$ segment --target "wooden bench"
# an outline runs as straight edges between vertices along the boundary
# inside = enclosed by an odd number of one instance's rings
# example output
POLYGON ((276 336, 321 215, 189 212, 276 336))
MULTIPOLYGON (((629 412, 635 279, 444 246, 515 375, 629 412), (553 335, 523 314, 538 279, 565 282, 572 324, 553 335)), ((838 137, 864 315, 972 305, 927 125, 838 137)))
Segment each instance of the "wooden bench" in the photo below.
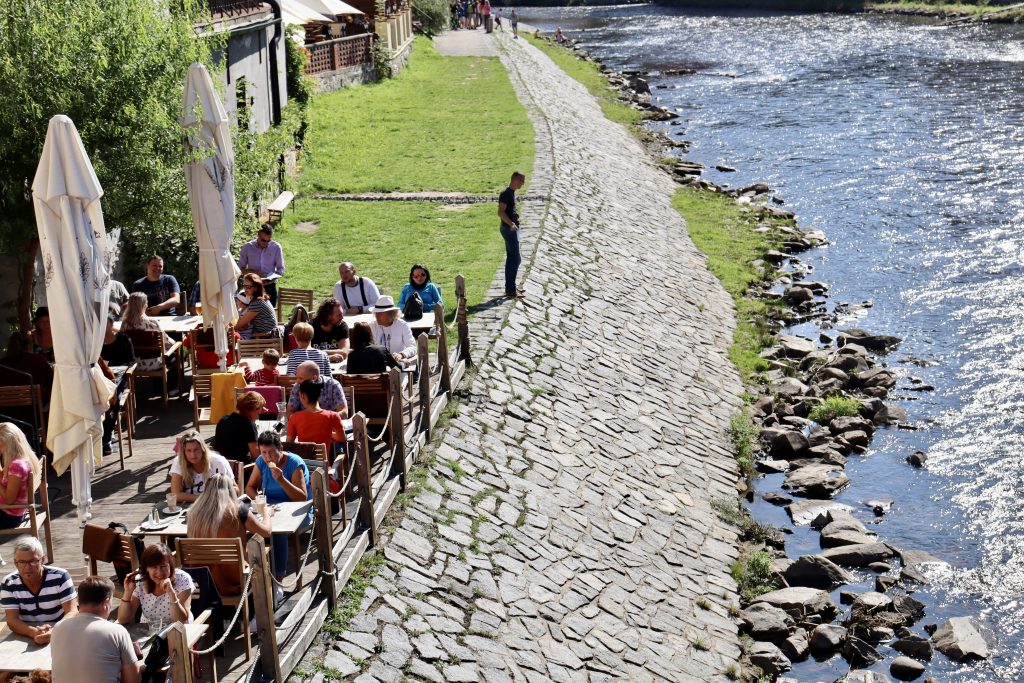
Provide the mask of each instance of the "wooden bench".
POLYGON ((268 206, 266 212, 267 218, 267 222, 276 223, 280 221, 284 211, 294 199, 294 193, 290 191, 284 191, 268 206))

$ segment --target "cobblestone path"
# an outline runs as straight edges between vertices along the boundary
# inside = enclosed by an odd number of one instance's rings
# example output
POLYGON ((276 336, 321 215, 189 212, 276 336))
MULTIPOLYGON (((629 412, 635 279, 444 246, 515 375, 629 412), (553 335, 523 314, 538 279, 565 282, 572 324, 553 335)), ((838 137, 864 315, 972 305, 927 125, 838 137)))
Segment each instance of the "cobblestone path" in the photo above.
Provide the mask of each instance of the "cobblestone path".
POLYGON ((430 680, 435 681, 717 681, 739 654, 738 637, 727 608, 737 600, 728 567, 737 556, 735 532, 717 520, 710 501, 734 496, 735 466, 724 433, 742 387, 725 354, 733 329, 731 303, 691 243, 669 200, 674 188, 624 129, 605 120, 593 98, 531 45, 504 34, 496 44, 538 132, 538 158, 529 193, 550 196, 550 203, 528 202, 522 214, 527 258, 526 299, 481 311, 474 328, 479 372, 459 413, 440 435, 435 465, 395 531, 381 540, 385 561, 349 630, 328 649, 323 664, 362 681, 430 680))

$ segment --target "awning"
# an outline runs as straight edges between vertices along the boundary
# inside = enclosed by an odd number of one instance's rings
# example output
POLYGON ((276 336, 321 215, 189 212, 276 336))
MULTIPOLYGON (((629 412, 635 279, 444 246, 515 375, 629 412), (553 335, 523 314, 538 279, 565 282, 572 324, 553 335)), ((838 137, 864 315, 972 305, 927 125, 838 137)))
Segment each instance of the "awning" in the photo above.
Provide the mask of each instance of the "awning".
POLYGON ((292 24, 302 25, 312 22, 324 22, 329 23, 334 21, 333 18, 311 8, 298 0, 281 0, 282 21, 285 26, 292 24))
POLYGON ((301 0, 311 9, 329 15, 362 15, 363 12, 340 0, 301 0))

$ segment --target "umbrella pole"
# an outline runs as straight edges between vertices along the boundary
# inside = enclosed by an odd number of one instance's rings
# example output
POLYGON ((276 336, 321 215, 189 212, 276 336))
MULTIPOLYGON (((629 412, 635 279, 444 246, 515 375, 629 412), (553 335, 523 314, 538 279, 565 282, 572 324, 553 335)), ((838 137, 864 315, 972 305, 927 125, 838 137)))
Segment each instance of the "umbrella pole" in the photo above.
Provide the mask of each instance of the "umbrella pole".
POLYGON ((223 340, 220 345, 214 345, 220 347, 218 354, 219 361, 218 361, 220 372, 226 372, 226 361, 228 346, 226 324, 223 312, 218 312, 216 318, 216 328, 215 335, 223 340))
POLYGON ((80 446, 72 465, 72 473, 74 501, 77 507, 80 526, 84 527, 92 517, 91 507, 92 503, 91 490, 91 479, 94 469, 94 441, 90 438, 86 443, 80 446))

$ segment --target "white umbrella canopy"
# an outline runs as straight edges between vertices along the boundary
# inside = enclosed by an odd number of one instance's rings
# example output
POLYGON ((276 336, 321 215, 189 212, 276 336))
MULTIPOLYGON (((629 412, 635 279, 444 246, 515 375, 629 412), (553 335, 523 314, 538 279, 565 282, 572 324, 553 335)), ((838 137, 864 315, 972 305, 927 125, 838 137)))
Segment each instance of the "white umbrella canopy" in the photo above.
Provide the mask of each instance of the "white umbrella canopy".
POLYGON ((238 315, 234 302, 234 293, 240 271, 230 251, 234 226, 235 204, 233 174, 234 162, 228 115, 214 89, 211 77, 203 64, 193 64, 189 69, 185 87, 181 125, 185 130, 186 163, 185 176, 199 249, 199 274, 204 328, 214 327, 214 343, 222 371, 226 369, 227 339, 226 324, 237 321, 238 315))
POLYGON ((302 3, 311 9, 329 15, 362 15, 364 13, 356 8, 340 0, 302 0, 302 3))
POLYGON ((103 344, 109 299, 108 245, 100 201, 103 192, 74 124, 67 116, 57 115, 50 120, 40 161, 32 186, 34 208, 44 269, 48 304, 54 332, 53 341, 55 365, 46 444, 54 454, 54 469, 60 475, 71 465, 73 499, 83 524, 91 515, 91 474, 101 461, 102 418, 116 387, 105 378, 97 364, 103 344))
POLYGON ((282 18, 285 25, 292 24, 297 24, 301 25, 311 22, 333 22, 332 18, 321 12, 315 10, 302 3, 297 0, 282 0, 281 4, 282 18))

